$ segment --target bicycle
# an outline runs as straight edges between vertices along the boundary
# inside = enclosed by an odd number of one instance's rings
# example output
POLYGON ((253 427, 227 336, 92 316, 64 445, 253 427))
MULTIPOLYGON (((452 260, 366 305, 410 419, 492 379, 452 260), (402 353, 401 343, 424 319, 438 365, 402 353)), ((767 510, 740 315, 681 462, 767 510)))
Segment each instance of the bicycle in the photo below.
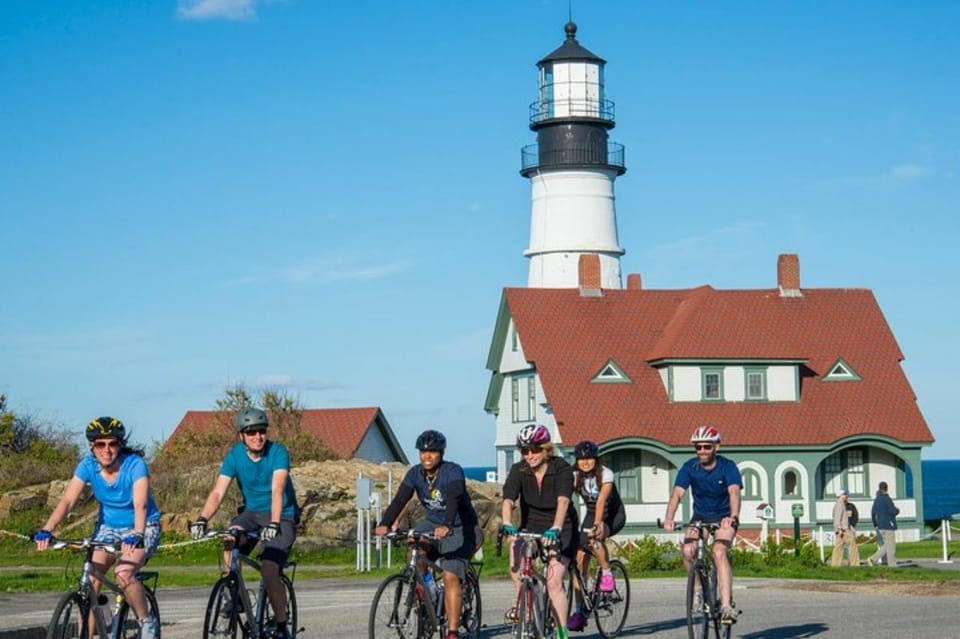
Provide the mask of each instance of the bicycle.
POLYGON ((568 570, 568 609, 573 610, 574 598, 577 592, 581 593, 584 616, 588 618, 593 613, 600 634, 608 639, 618 636, 625 623, 630 603, 630 586, 626 566, 618 559, 609 560, 610 568, 614 576, 616 586, 613 592, 604 592, 600 590, 602 572, 599 563, 591 576, 590 559, 595 556, 592 547, 582 547, 587 554, 585 567, 582 573, 572 561, 568 570))
MULTIPOLYGON (((520 585, 514 609, 516 613, 516 619, 507 618, 507 622, 514 625, 513 636, 517 639, 545 639, 553 637, 557 626, 548 593, 546 573, 551 555, 551 548, 543 542, 542 534, 519 530, 513 537, 514 556, 520 559, 519 579, 520 585), (533 569, 533 561, 538 558, 541 565, 539 573, 533 569)), ((505 534, 502 529, 498 535, 496 551, 498 556, 502 553, 502 540, 505 534)))
MULTIPOLYGON (((400 572, 386 578, 380 585, 373 599, 369 616, 369 639, 429 639, 439 630, 441 638, 448 632, 443 583, 443 579, 434 579, 437 594, 433 595, 419 567, 427 571, 442 572, 443 568, 421 553, 421 544, 439 539, 430 533, 409 530, 389 533, 384 537, 395 543, 406 541, 408 547, 406 563, 400 572)), ((456 630, 459 636, 465 638, 477 638, 482 624, 482 607, 479 583, 479 569, 483 568, 481 563, 467 561, 465 578, 461 583, 461 598, 460 627, 456 630)))
MULTIPOLYGON (((696 528, 698 532, 696 551, 688 573, 686 592, 686 614, 689 639, 707 639, 712 635, 718 639, 729 639, 732 635, 732 624, 721 624, 721 604, 717 581, 717 573, 711 553, 707 551, 707 537, 712 536, 721 526, 717 523, 707 523, 695 519, 688 524, 684 528, 696 528)), ((658 526, 662 528, 662 523, 658 519, 658 526)))
MULTIPOLYGON (((91 538, 77 539, 63 539, 51 538, 51 547, 58 550, 65 549, 85 551, 85 557, 76 589, 65 593, 57 603, 46 635, 47 639, 92 639, 95 635, 102 639, 140 639, 140 624, 121 588, 93 564, 93 553, 97 550, 103 550, 113 554, 119 552, 115 542, 96 541, 91 538), (109 600, 103 591, 104 586, 116 596, 113 613, 108 620, 102 612, 109 600), (93 586, 94 579, 101 583, 100 593, 95 592, 93 586)), ((135 576, 143 585, 145 599, 150 614, 156 617, 159 626, 160 616, 155 594, 158 572, 141 571, 135 576)))
MULTIPOLYGON (((228 530, 213 530, 206 533, 206 538, 230 538, 234 539, 228 571, 213 585, 204 616, 203 639, 225 638, 234 639, 273 639, 276 626, 275 615, 267 595, 265 582, 261 577, 256 597, 252 600, 241 570, 241 565, 246 565, 261 573, 261 563, 241 553, 239 547, 240 538, 244 536, 256 538, 256 531, 228 530)), ((297 627, 297 605, 293 582, 296 570, 296 562, 285 562, 281 568, 280 575, 285 593, 287 625, 292 638, 305 629, 297 627), (292 567, 290 576, 284 571, 292 567)))

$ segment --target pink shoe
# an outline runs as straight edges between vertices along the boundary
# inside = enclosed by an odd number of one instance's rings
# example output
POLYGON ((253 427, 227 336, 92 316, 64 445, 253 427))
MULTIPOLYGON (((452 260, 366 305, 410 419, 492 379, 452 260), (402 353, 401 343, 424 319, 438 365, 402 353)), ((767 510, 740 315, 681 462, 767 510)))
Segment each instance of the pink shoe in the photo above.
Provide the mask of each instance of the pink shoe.
POLYGON ((615 581, 612 573, 606 573, 602 575, 600 583, 600 591, 607 593, 613 592, 615 589, 615 581))

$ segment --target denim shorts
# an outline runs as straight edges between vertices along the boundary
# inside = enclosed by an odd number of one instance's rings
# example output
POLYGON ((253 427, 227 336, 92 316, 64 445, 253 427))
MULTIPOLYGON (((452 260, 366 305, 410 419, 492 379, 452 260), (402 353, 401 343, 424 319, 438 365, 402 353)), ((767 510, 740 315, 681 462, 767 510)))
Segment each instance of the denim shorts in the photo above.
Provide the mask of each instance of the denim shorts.
MULTIPOLYGON (((119 542, 125 537, 134 532, 133 527, 125 528, 121 528, 111 527, 104 524, 99 524, 95 530, 93 537, 95 541, 108 542, 119 542)), ((155 553, 159 545, 161 534, 161 530, 159 522, 147 522, 144 532, 144 549, 148 560, 155 553)))

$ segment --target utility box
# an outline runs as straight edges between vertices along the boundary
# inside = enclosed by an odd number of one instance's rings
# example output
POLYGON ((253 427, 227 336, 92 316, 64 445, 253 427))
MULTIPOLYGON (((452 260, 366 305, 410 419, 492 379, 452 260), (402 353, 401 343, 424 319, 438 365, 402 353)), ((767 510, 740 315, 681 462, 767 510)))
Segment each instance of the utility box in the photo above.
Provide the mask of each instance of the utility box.
POLYGON ((791 513, 794 518, 802 518, 804 514, 804 507, 802 503, 794 503, 791 508, 791 513))
POLYGON ((358 478, 356 485, 356 499, 355 508, 362 510, 367 510, 371 508, 371 499, 373 484, 372 479, 366 478, 358 478))

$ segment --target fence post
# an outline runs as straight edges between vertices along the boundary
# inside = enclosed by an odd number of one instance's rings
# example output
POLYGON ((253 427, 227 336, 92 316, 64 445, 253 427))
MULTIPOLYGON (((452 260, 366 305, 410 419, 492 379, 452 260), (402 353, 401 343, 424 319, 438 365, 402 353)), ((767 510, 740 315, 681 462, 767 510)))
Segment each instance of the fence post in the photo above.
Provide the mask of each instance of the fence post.
POLYGON ((941 521, 941 526, 940 530, 942 543, 942 559, 937 563, 944 564, 949 564, 954 562, 949 559, 948 548, 948 537, 950 533, 949 521, 945 519, 941 521))

